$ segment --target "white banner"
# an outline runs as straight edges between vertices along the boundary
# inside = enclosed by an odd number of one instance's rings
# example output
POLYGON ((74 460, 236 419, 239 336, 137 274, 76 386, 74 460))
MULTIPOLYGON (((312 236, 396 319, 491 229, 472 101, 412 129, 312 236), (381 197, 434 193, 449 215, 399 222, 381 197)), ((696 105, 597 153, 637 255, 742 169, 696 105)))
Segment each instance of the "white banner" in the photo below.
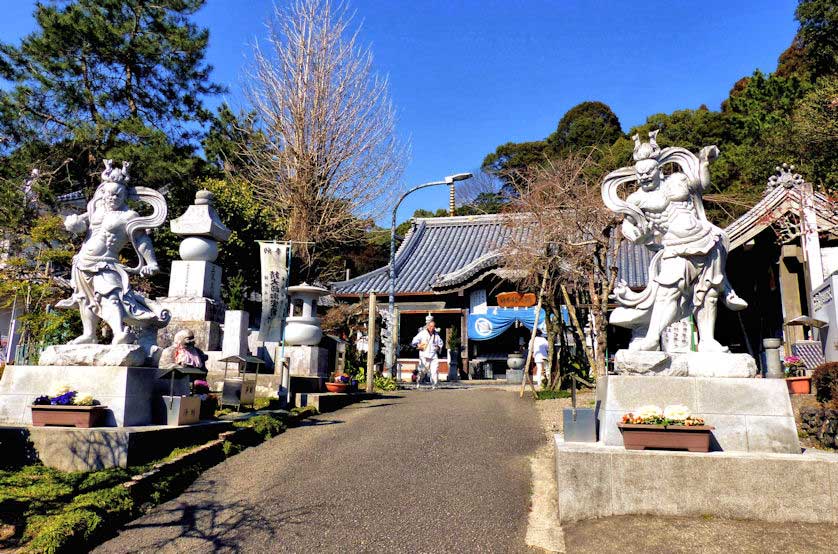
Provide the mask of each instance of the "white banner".
POLYGON ((259 335, 259 340, 266 342, 278 342, 282 341, 283 323, 288 313, 287 289, 288 273, 287 261, 289 245, 284 243, 263 242, 259 241, 261 268, 262 292, 262 311, 259 335))

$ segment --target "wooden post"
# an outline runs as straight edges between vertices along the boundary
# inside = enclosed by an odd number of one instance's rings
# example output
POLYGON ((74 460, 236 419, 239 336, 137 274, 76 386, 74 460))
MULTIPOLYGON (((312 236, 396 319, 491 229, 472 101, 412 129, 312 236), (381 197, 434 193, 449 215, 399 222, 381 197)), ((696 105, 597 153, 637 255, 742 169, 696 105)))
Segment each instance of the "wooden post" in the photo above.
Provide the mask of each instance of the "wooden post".
POLYGON ((522 399, 527 383, 531 386, 533 398, 537 400, 538 395, 533 382, 529 376, 530 365, 533 358, 533 351, 537 328, 538 328, 544 292, 546 286, 547 276, 547 270, 545 269, 542 280, 535 312, 534 322, 528 347, 527 355, 524 367, 524 378, 522 382, 519 397, 522 399))
POLYGON ((374 367, 375 353, 376 321, 376 310, 377 302, 375 293, 371 292, 369 296, 368 340, 367 364, 366 373, 366 392, 370 393, 374 392, 374 367))

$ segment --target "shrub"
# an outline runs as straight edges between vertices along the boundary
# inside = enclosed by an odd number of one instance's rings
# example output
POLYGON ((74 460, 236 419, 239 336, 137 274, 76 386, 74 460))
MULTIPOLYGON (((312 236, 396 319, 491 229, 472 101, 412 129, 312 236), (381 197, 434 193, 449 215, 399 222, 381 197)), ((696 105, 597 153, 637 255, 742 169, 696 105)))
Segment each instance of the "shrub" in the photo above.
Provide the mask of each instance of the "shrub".
POLYGON ((68 512, 80 509, 88 510, 100 515, 104 515, 113 516, 120 519, 129 517, 132 513, 134 508, 134 503, 129 491, 120 485, 111 488, 82 494, 76 497, 67 507, 65 511, 68 512))
POLYGON ((76 552, 83 551, 86 544, 103 522, 102 518, 94 512, 87 510, 75 510, 44 518, 39 523, 32 539, 26 546, 26 551, 36 553, 43 553, 56 554, 64 552, 76 552))
POLYGON ((243 427, 252 428, 254 432, 261 436, 264 441, 283 432, 287 428, 282 420, 270 414, 254 416, 242 421, 235 422, 234 425, 238 427, 243 427))
POLYGON ((380 376, 376 376, 374 381, 374 385, 375 389, 386 391, 394 391, 398 389, 398 385, 394 379, 390 377, 380 376))
POLYGON ((838 362, 828 362, 818 366, 814 371, 812 378, 812 382, 816 390, 816 396, 818 401, 822 403, 826 403, 838 401, 838 362))

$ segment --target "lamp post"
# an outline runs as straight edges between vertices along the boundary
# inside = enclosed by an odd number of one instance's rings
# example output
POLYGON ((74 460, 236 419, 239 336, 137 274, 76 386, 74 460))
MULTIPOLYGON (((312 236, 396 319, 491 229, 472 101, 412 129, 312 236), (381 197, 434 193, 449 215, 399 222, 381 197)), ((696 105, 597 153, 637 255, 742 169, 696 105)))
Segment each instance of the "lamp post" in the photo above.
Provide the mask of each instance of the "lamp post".
MULTIPOLYGON (((472 173, 460 173, 445 177, 443 181, 435 181, 426 183, 413 187, 401 195, 395 205, 392 212, 390 246, 389 273, 389 287, 388 310, 391 335, 385 353, 385 363, 389 366, 391 375, 396 380, 396 370, 394 341, 396 340, 395 332, 395 282, 396 278, 395 255, 396 224, 397 210, 404 199, 413 192, 426 188, 434 186, 448 185, 453 192, 454 183, 471 178, 472 173)), ((372 338, 369 343, 372 344, 372 338)))

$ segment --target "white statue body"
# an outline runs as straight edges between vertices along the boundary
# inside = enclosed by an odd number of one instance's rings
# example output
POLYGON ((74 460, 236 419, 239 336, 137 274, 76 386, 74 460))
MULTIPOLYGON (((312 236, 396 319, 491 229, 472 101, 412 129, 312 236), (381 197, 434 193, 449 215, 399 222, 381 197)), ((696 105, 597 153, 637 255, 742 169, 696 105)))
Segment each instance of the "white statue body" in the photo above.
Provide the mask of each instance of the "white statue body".
POLYGON ((169 313, 143 297, 132 289, 128 274, 153 275, 159 270, 148 229, 160 226, 166 220, 166 202, 158 192, 142 187, 127 187, 129 165, 126 161, 121 169, 114 169, 110 160, 105 160, 105 170, 102 174, 102 183, 97 189, 84 214, 66 216, 64 224, 70 232, 87 234, 79 252, 73 259, 71 274, 72 297, 58 303, 57 307, 79 307, 84 333, 71 344, 97 344, 96 326, 101 319, 111 328, 113 336, 112 344, 134 344, 138 340, 130 328, 164 327, 170 319, 169 313), (119 253, 129 243, 135 248, 140 263, 131 269, 119 263, 119 253), (126 205, 129 197, 149 202, 154 209, 150 216, 141 216, 126 205))
POLYGON ((612 312, 610 323, 634 329, 636 335, 630 346, 632 350, 659 350, 661 333, 671 324, 690 315, 695 315, 699 334, 698 351, 727 351, 713 336, 719 297, 732 310, 743 310, 747 305, 732 289, 724 271, 729 241, 723 230, 709 222, 705 215, 700 193, 710 185, 709 163, 719 155, 716 146, 704 147, 697 156, 682 148, 658 148, 655 131, 650 134, 650 142, 642 144, 635 134, 634 166, 619 169, 608 175, 602 185, 603 201, 612 210, 625 215, 622 227, 623 235, 631 241, 648 245, 657 251, 650 264, 648 285, 640 294, 629 290, 624 283, 618 283, 613 294, 620 306, 612 312), (623 201, 617 194, 618 185, 634 181, 640 185, 623 201), (674 164, 680 168, 664 178, 662 167, 667 164, 674 164))

